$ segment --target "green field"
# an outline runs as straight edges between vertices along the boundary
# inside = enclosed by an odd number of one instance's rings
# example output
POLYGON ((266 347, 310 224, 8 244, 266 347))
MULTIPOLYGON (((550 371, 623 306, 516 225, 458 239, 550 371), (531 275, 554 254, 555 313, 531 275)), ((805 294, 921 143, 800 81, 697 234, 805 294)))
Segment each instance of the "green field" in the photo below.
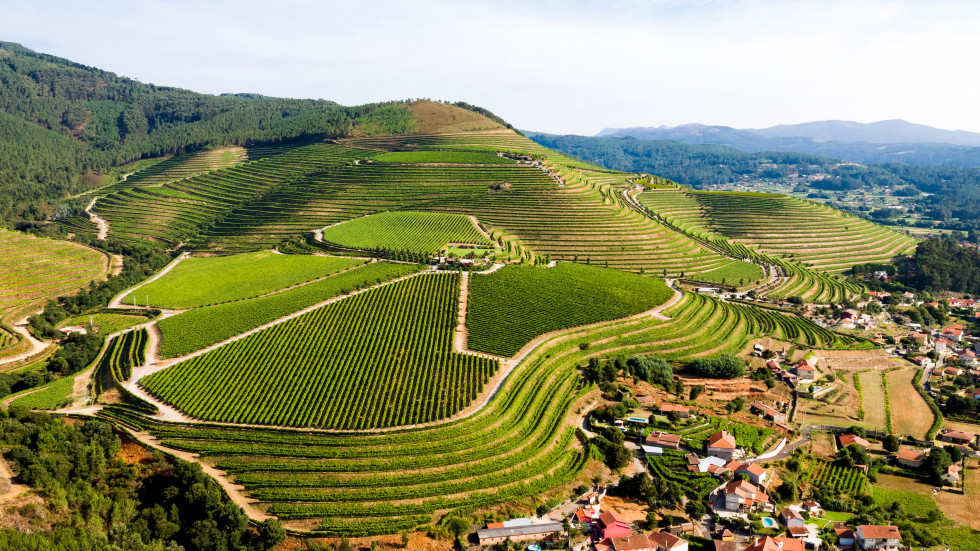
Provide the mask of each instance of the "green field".
POLYGON ((509 266, 487 275, 470 275, 467 313, 468 345, 470 349, 505 356, 512 356, 535 337, 556 330, 634 315, 650 309, 667 301, 674 293, 660 280, 619 271, 559 262, 554 268, 540 268, 528 266, 509 266))
POLYGON ((60 323, 59 326, 85 326, 94 325, 96 331, 103 336, 123 330, 145 322, 149 319, 145 316, 117 313, 101 312, 103 313, 85 314, 70 318, 60 323))
POLYGON ((459 274, 453 273, 424 274, 349 297, 178 364, 141 380, 141 384, 156 396, 197 418, 216 421, 308 427, 363 429, 443 420, 468 406, 498 367, 494 360, 451 352, 458 305, 459 274))
POLYGON ((461 164, 515 164, 514 160, 508 158, 486 153, 450 151, 417 151, 415 152, 389 152, 373 157, 373 161, 394 163, 428 164, 432 163, 461 164))
POLYGON ((364 260, 334 257, 299 255, 284 255, 269 251, 251 253, 224 257, 190 258, 182 261, 164 276, 139 288, 124 298, 124 302, 132 303, 135 296, 136 304, 145 305, 148 296, 150 305, 163 308, 184 309, 217 304, 260 296, 287 287, 310 281, 364 263, 364 260))
POLYGON ((188 354, 260 326, 267 323, 342 294, 416 272, 423 268, 419 265, 376 262, 302 286, 266 296, 194 309, 160 320, 157 324, 163 335, 160 346, 161 357, 168 358, 188 354))
POLYGON ((359 218, 330 227, 323 231, 323 240, 348 248, 365 250, 408 251, 423 253, 436 253, 450 243, 463 243, 492 247, 490 241, 478 230, 467 216, 456 214, 395 211, 376 214, 359 218))
POLYGON ((27 407, 33 409, 52 410, 67 406, 70 402, 69 398, 72 394, 74 389, 74 376, 66 376, 58 379, 37 391, 25 395, 15 399, 10 404, 27 407))

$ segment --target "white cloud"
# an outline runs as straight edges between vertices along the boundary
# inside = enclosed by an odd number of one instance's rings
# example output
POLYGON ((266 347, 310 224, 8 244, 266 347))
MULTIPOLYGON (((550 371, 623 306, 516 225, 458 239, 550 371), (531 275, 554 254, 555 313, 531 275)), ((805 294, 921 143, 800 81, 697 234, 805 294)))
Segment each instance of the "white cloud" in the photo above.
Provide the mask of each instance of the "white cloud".
POLYGON ((291 2, 98 2, 86 6, 64 0, 10 3, 0 24, 3 39, 150 82, 212 93, 242 91, 294 97, 320 97, 348 104, 411 97, 466 100, 489 108, 521 128, 556 132, 593 133, 606 126, 667 125, 695 122, 751 127, 833 118, 866 121, 896 118, 942 127, 980 131, 980 111, 972 107, 980 79, 973 56, 980 50, 979 14, 971 2, 892 2, 883 0, 717 1, 523 2, 504 0, 467 4, 445 0, 363 2, 359 3, 298 0, 291 2))

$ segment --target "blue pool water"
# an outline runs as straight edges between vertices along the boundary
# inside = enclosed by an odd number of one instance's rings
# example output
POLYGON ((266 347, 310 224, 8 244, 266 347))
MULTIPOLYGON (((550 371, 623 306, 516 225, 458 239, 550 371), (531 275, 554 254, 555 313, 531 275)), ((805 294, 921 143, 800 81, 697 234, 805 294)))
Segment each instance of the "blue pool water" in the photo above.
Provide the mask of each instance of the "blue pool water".
POLYGON ((776 526, 776 523, 774 519, 769 517, 765 517, 761 519, 763 525, 767 528, 771 528, 776 526))

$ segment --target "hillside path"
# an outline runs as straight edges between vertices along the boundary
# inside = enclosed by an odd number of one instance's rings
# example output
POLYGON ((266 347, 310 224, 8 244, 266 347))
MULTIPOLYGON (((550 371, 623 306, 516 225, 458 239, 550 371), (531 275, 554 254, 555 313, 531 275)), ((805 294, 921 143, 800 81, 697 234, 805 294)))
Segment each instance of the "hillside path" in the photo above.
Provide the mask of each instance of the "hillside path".
MULTIPOLYGON (((122 303, 123 298, 130 294, 141 287, 158 279, 173 269, 178 264, 189 257, 189 253, 185 252, 173 260, 157 273, 149 278, 129 288, 122 291, 114 297, 109 303, 108 308, 134 308, 133 306, 122 303)), ((140 307, 134 307, 138 309, 140 307)))
POLYGON ((85 211, 89 216, 91 221, 97 224, 98 230, 97 239, 103 240, 107 238, 108 231, 109 229, 108 222, 97 215, 91 210, 94 206, 99 197, 97 197, 92 199, 92 200, 85 209, 85 211))
MULTIPOLYGON (((12 329, 21 335, 30 343, 31 347, 28 351, 7 357, 0 358, 0 366, 16 362, 30 358, 41 353, 54 344, 53 342, 44 342, 40 341, 31 335, 27 327, 30 314, 24 318, 13 325, 12 329)), ((42 309, 34 314, 43 312, 42 309)))

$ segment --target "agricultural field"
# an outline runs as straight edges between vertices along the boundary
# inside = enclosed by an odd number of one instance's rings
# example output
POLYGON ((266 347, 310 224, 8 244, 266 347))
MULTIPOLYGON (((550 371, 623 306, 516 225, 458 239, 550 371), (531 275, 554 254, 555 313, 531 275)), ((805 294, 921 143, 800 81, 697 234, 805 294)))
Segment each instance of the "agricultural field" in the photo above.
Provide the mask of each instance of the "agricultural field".
POLYGON ((71 292, 86 286, 105 275, 108 269, 108 259, 105 254, 77 244, 29 235, 0 228, 0 323, 10 325, 29 314, 46 299, 71 292))
MULTIPOLYGON (((862 402, 865 414, 864 421, 866 426, 884 431, 886 427, 887 409, 881 371, 872 369, 863 371, 857 375, 860 379, 862 402)), ((931 426, 931 411, 929 420, 931 426)))
POLYGON ((92 393, 95 399, 104 401, 105 395, 113 391, 119 392, 117 396, 113 396, 111 402, 121 401, 143 412, 151 414, 156 413, 157 407, 134 395, 122 385, 131 378, 133 369, 144 364, 147 345, 149 341, 148 329, 142 328, 137 330, 126 332, 113 338, 106 343, 104 350, 97 364, 93 378, 92 393))
POLYGON ((467 312, 468 346, 474 350, 504 356, 512 356, 535 337, 556 330, 639 314, 665 302, 674 294, 661 280, 605 269, 560 262, 553 269, 527 266, 509 266, 486 275, 474 274, 470 276, 467 312))
POLYGON ((459 273, 422 274, 341 300, 172 366, 141 380, 141 384, 156 396, 195 418, 215 421, 323 428, 362 429, 430 422, 450 417, 470 404, 497 369, 497 361, 452 352, 452 340, 458 309, 459 273))
POLYGON ((685 457, 686 453, 682 451, 666 449, 661 456, 649 455, 644 456, 653 476, 662 480, 668 485, 673 488, 678 495, 686 496, 690 499, 703 500, 714 489, 718 486, 718 480, 713 474, 709 473, 690 472, 687 468, 688 463, 685 457))
POLYGON ((217 304, 257 297, 285 288, 315 280, 366 263, 364 259, 301 255, 284 255, 269 251, 221 257, 189 258, 180 262, 170 271, 158 279, 142 286, 123 298, 123 302, 145 305, 147 300, 150 306, 163 308, 184 309, 217 304))
POLYGON ((359 218, 324 229, 322 235, 323 240, 349 249, 388 251, 407 251, 428 254, 436 253, 451 243, 469 244, 492 248, 493 244, 477 228, 468 216, 457 214, 396 211, 376 214, 359 218))
POLYGON ((85 314, 66 319, 58 325, 61 327, 68 326, 82 326, 95 331, 104 336, 113 333, 124 330, 149 320, 146 316, 135 314, 107 312, 99 312, 92 314, 85 314))
POLYGON ((160 357, 167 358, 185 355, 243 333, 293 313, 347 293, 420 271, 423 266, 412 264, 400 264, 388 262, 375 262, 361 267, 267 296, 192 309, 160 320, 157 324, 162 334, 160 357))
POLYGON ((894 434, 910 435, 916 438, 925 438, 934 421, 934 415, 929 406, 914 386, 918 370, 914 367, 910 366, 905 368, 890 371, 886 374, 889 393, 889 399, 893 430, 894 434))
POLYGON ((813 465, 805 474, 807 482, 814 486, 826 488, 834 492, 855 496, 860 495, 865 492, 868 487, 867 477, 861 469, 844 467, 825 460, 814 460, 813 465))
POLYGON ((412 152, 389 152, 373 157, 372 161, 377 162, 411 164, 503 164, 515 164, 514 160, 488 153, 455 151, 414 151, 412 152))

